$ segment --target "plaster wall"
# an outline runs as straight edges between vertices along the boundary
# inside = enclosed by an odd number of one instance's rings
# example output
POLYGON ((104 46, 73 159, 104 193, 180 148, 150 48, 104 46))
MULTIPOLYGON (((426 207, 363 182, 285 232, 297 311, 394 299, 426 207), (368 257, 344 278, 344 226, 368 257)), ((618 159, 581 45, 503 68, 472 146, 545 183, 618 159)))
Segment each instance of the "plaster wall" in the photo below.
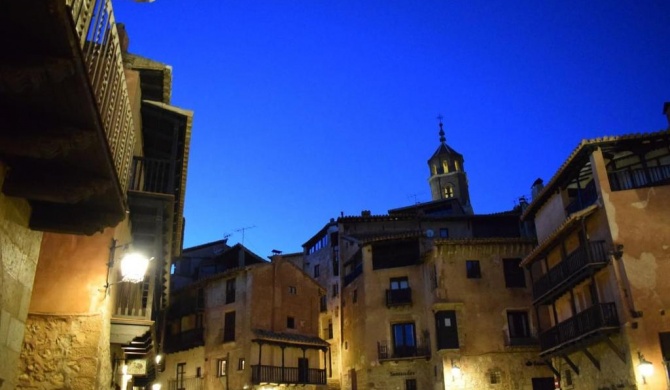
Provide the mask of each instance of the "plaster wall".
POLYGON ((538 243, 541 243, 557 229, 566 218, 564 202, 561 193, 557 194, 553 194, 541 208, 537 211, 535 218, 535 225, 538 243))
POLYGON ((110 282, 115 281, 114 274, 117 268, 108 269, 111 242, 114 235, 121 242, 129 242, 127 221, 114 228, 108 228, 99 233, 89 236, 49 233, 44 233, 35 278, 35 286, 31 301, 24 346, 21 355, 21 385, 26 388, 47 389, 65 387, 75 389, 102 389, 108 387, 112 377, 112 366, 110 356, 110 334, 112 305, 116 284, 106 290, 107 276, 110 271, 110 282))
MULTIPOLYGON (((29 229, 28 224, 31 211, 29 204, 25 200, 6 196, 0 192, 0 363, 0 389, 15 389, 18 385, 18 369, 19 361, 31 297, 33 290, 35 273, 43 234, 29 229)), ((1 188, 7 171, 6 167, 0 160, 0 188, 1 188)))
POLYGON ((667 276, 670 272, 670 192, 670 186, 658 186, 648 188, 611 192, 603 195, 614 242, 623 246, 623 257, 617 261, 621 271, 622 288, 628 292, 630 309, 641 314, 638 318, 625 317, 629 324, 636 326, 629 331, 630 349, 637 358, 637 351, 641 352, 648 361, 658 362, 656 374, 646 380, 650 388, 665 388, 667 378, 664 367, 660 364, 663 360, 660 347, 659 332, 670 332, 670 314, 665 311, 670 309, 670 283, 667 283, 667 276))

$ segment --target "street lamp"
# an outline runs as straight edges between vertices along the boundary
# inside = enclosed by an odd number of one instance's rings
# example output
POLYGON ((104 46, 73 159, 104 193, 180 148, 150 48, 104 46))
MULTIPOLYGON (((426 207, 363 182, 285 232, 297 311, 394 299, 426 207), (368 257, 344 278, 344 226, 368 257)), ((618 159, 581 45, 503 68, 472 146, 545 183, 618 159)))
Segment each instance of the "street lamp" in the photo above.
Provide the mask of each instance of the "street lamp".
MULTIPOLYGON (((115 283, 123 282, 138 283, 143 281, 151 259, 137 252, 131 252, 124 254, 120 262, 121 280, 115 283)), ((114 266, 115 262, 116 250, 120 248, 128 249, 131 244, 117 245, 116 239, 112 239, 108 262, 108 267, 107 280, 105 286, 106 291, 114 283, 110 283, 109 278, 109 272, 114 266)))
POLYGON ((644 385, 645 383, 646 385, 646 378, 652 375, 654 371, 654 367, 652 363, 646 360, 642 354, 638 350, 638 356, 640 363, 638 364, 638 368, 642 377, 644 385))

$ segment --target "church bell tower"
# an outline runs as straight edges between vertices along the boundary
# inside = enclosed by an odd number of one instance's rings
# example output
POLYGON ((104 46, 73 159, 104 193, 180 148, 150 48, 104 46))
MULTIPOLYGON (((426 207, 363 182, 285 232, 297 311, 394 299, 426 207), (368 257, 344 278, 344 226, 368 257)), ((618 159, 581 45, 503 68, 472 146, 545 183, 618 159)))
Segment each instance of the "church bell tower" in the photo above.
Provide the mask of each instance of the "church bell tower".
POLYGON ((432 201, 436 201, 448 199, 457 199, 461 205, 466 214, 474 214, 470 202, 467 177, 464 168, 464 160, 462 155, 447 145, 443 128, 442 117, 437 117, 440 119, 439 126, 440 145, 436 151, 428 161, 430 172, 429 182, 431 190, 432 201))

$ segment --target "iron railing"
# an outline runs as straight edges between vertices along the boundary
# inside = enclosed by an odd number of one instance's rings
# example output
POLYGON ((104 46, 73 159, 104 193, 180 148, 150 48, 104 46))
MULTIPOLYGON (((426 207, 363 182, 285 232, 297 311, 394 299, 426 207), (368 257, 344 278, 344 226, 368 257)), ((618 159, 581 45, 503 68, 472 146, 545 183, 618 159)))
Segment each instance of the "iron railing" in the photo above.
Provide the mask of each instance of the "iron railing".
POLYGON ((386 289, 386 303, 387 307, 392 307, 397 306, 408 305, 412 303, 412 294, 411 288, 407 288, 397 289, 386 289))
POLYGON ((619 191, 645 187, 657 184, 666 184, 670 183, 670 165, 662 165, 650 167, 633 169, 624 169, 616 171, 612 171, 608 172, 608 177, 612 191, 619 191))
POLYGON ((252 384, 268 383, 283 384, 289 385, 294 384, 302 385, 307 384, 312 384, 321 385, 326 384, 326 369, 307 368, 303 369, 295 367, 286 367, 263 365, 252 365, 252 384))
POLYGON ((65 0, 65 4, 69 7, 78 38, 91 87, 97 104, 99 114, 121 188, 126 188, 128 180, 130 163, 134 148, 135 135, 133 118, 123 65, 121 47, 112 7, 111 0, 65 0))
POLYGON ((535 281, 533 285, 533 293, 534 301, 537 302, 547 298, 550 293, 562 291, 568 288, 579 281, 577 277, 582 274, 582 271, 589 267, 593 267, 604 266, 608 261, 608 256, 605 247, 605 241, 595 241, 587 243, 587 246, 580 246, 572 252, 563 260, 535 281))
POLYGON ((592 306, 585 310, 549 329, 541 333, 539 338, 542 353, 545 353, 562 345, 571 344, 585 337, 604 330, 616 329, 620 325, 615 304, 613 303, 601 303, 592 306))
POLYGON ((430 347, 426 344, 421 344, 421 343, 414 345, 392 346, 392 343, 387 340, 377 342, 378 356, 378 360, 388 360, 402 358, 426 358, 430 357, 430 347))
POLYGON ((184 377, 177 379, 168 379, 168 390, 204 390, 204 381, 202 377, 184 377))

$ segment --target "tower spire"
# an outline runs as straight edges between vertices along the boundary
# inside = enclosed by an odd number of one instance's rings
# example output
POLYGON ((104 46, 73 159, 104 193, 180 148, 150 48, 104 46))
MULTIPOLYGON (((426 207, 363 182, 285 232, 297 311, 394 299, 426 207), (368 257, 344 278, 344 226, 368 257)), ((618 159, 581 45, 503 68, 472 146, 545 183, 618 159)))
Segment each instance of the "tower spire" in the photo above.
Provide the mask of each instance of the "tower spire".
POLYGON ((446 140, 445 135, 445 133, 443 129, 443 125, 442 121, 443 117, 440 113, 437 117, 437 118, 439 121, 439 125, 440 129, 439 133, 440 137, 440 142, 441 144, 445 144, 446 140))

